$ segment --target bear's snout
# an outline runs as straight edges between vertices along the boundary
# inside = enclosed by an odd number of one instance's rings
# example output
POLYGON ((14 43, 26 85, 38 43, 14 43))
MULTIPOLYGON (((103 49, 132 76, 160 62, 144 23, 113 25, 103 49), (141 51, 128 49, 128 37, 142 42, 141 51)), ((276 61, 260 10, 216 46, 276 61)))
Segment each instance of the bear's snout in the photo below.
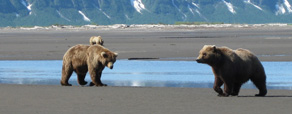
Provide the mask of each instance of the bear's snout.
POLYGON ((203 60, 201 59, 196 59, 197 63, 203 63, 203 60))
POLYGON ((108 68, 113 69, 113 63, 111 62, 110 61, 107 65, 108 68))

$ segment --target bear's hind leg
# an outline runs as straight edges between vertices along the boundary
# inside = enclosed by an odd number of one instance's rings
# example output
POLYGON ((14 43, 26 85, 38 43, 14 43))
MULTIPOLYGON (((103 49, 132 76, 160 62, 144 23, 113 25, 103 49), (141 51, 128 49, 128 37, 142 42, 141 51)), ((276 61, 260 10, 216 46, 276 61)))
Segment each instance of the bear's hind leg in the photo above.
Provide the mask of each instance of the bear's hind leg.
POLYGON ((87 83, 85 80, 86 73, 77 73, 78 81, 79 84, 82 85, 86 85, 87 83))
POLYGON ((73 85, 68 83, 70 82, 68 82, 70 77, 71 77, 71 76, 73 72, 73 70, 71 66, 72 65, 63 65, 62 70, 62 77, 60 82, 62 86, 71 86, 73 85))
POLYGON ((260 78, 251 78, 251 80, 254 84, 259 90, 259 94, 255 94, 255 96, 265 96, 267 94, 266 81, 266 77, 264 76, 260 78))
POLYGON ((88 71, 87 66, 80 66, 82 67, 78 67, 75 71, 77 75, 78 81, 79 84, 82 85, 86 85, 87 83, 85 80, 86 75, 87 71, 88 71))

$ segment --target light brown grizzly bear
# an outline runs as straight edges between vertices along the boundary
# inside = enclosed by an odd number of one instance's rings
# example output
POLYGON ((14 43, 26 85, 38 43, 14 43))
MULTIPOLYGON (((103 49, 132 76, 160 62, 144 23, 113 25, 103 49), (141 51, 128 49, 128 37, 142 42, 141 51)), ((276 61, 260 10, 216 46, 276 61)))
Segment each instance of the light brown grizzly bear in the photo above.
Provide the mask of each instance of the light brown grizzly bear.
POLYGON ((61 81, 61 85, 66 86, 70 86, 72 85, 68 83, 69 79, 74 71, 75 71, 78 77, 78 83, 81 85, 85 85, 88 83, 84 80, 87 72, 88 70, 92 81, 90 85, 91 86, 95 85, 96 86, 106 86, 106 84, 103 84, 100 79, 102 74, 103 69, 104 69, 106 65, 108 68, 112 69, 115 62, 118 54, 111 51, 99 45, 91 45, 93 46, 83 45, 79 44, 72 47, 65 53, 63 57, 62 76, 61 81))
POLYGON ((90 43, 90 45, 95 45, 96 44, 103 45, 104 42, 102 38, 100 37, 102 36, 92 36, 89 41, 90 43))
POLYGON ((196 60, 198 63, 202 63, 210 65, 214 74, 215 78, 214 85, 214 89, 218 94, 218 96, 227 96, 231 95, 233 96, 237 96, 240 90, 242 84, 246 82, 250 79, 255 85, 259 90, 259 94, 254 95, 257 96, 264 96, 267 94, 266 83, 266 75, 263 67, 261 63, 258 59, 253 53, 248 50, 244 49, 241 49, 233 50, 227 47, 218 47, 210 45, 205 45, 200 51, 199 55, 196 60), (224 93, 221 88, 220 88, 224 83, 224 93))

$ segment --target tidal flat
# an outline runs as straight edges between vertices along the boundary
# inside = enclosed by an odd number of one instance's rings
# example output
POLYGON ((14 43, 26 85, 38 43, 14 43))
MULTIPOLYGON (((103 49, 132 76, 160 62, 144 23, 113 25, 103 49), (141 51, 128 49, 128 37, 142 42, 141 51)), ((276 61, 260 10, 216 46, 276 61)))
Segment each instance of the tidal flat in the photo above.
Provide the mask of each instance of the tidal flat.
MULTIPOLYGON (((114 69, 111 70, 107 68, 104 69, 101 80, 109 86, 119 86, 142 87, 178 87, 201 88, 212 88, 213 86, 214 77, 210 66, 202 64, 199 64, 194 61, 154 61, 146 60, 148 61, 138 60, 118 60, 114 65, 114 69)), ((62 66, 62 60, 36 60, 14 61, 10 60, 8 61, 0 61, 0 83, 10 84, 43 85, 60 85, 61 74, 62 66)), ((292 62, 275 62, 270 61, 268 62, 262 62, 263 65, 266 71, 267 79, 267 85, 268 89, 285 89, 292 90, 292 62)), ((69 82, 77 86, 78 86, 76 73, 74 73, 71 77, 69 82)), ((245 83, 242 88, 249 89, 255 89, 255 86, 250 82, 245 83)), ((89 74, 88 73, 85 80, 89 82, 91 81, 89 74)))

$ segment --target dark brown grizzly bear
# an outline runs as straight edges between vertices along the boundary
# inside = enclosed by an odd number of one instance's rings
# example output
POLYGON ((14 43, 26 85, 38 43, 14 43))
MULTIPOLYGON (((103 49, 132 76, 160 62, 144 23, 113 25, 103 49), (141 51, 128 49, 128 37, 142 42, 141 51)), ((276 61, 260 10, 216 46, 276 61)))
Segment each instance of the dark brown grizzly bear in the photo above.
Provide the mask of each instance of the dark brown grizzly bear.
POLYGON ((113 64, 115 63, 117 55, 117 53, 112 52, 109 50, 99 45, 91 45, 93 46, 83 45, 79 44, 72 47, 65 53, 63 57, 62 76, 61 81, 61 85, 66 86, 70 86, 72 85, 68 83, 69 79, 74 71, 75 71, 78 77, 78 83, 81 85, 85 85, 88 83, 84 80, 87 72, 88 70, 92 81, 90 85, 93 86, 93 85, 98 86, 106 86, 106 84, 103 84, 100 79, 102 74, 102 72, 105 67, 106 66, 111 69, 113 68, 113 64))
POLYGON ((214 74, 215 78, 214 85, 214 89, 218 94, 218 96, 227 96, 231 95, 233 96, 237 96, 239 92, 242 85, 250 79, 259 90, 259 94, 254 95, 257 96, 264 96, 267 94, 266 83, 266 75, 263 67, 261 63, 258 59, 253 53, 248 50, 244 49, 241 49, 233 50, 227 47, 218 47, 210 45, 205 45, 200 51, 199 55, 196 60, 198 63, 202 63, 210 65, 214 74), (224 83, 224 93, 221 88, 220 88, 224 83))

